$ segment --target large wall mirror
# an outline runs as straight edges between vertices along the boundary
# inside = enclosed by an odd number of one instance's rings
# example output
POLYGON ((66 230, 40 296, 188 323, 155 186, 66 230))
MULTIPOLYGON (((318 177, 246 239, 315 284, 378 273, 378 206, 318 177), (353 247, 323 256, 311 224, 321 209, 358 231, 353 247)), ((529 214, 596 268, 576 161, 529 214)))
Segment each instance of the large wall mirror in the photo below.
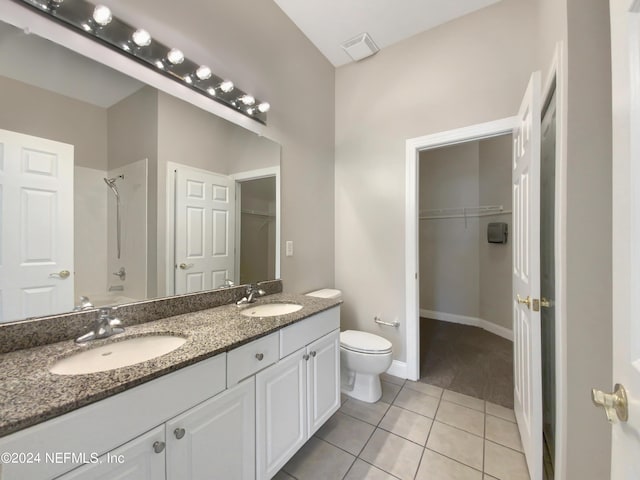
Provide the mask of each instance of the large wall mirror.
POLYGON ((92 305, 109 305, 221 287, 230 283, 250 283, 279 277, 279 199, 280 145, 50 41, 0 22, 0 323, 64 312, 92 305))

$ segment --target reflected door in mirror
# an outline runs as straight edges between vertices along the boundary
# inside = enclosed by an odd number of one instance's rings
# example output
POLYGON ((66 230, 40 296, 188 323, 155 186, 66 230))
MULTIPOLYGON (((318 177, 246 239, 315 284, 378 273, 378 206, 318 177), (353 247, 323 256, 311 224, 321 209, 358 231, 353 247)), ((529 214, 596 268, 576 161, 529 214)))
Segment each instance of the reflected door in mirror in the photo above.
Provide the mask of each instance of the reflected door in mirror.
POLYGON ((212 289, 224 285, 226 278, 236 282, 234 273, 235 195, 235 182, 226 176, 186 167, 178 167, 176 171, 175 234, 175 286, 176 294, 188 293, 212 289))
POLYGON ((63 143, 0 129, 0 226, 2 230, 0 260, 0 323, 24 318, 68 311, 72 309, 74 288, 73 273, 73 175, 74 147, 63 143))

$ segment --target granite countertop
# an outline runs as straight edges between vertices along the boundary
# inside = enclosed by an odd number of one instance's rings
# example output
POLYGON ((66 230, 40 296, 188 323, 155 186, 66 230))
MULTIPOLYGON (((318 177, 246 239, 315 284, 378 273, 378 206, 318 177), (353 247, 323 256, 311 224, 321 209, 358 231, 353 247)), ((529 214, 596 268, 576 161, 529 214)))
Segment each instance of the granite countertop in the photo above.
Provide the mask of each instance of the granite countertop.
POLYGON ((303 295, 278 293, 260 298, 253 306, 265 303, 288 302, 304 305, 301 310, 289 314, 258 319, 240 315, 241 309, 234 304, 179 315, 127 327, 124 333, 107 339, 90 342, 87 346, 79 346, 72 340, 0 354, 0 437, 56 417, 218 354, 232 349, 341 303, 337 300, 317 298, 303 295), (170 334, 184 337, 188 340, 180 348, 160 357, 130 366, 108 371, 81 375, 57 375, 49 372, 49 368, 58 360, 75 352, 100 346, 112 342, 149 334, 170 334))

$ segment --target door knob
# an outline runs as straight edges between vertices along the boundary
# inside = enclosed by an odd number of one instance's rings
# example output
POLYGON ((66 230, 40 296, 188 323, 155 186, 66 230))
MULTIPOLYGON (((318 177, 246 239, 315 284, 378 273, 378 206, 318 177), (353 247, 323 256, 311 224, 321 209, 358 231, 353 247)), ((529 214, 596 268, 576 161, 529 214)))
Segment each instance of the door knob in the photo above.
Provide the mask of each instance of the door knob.
POLYGON ((613 393, 606 393, 597 389, 592 389, 592 399, 594 404, 604 408, 607 418, 610 423, 616 423, 618 420, 624 422, 628 421, 628 402, 625 388, 620 384, 615 384, 613 393))
POLYGON ((182 439, 184 436, 186 432, 184 428, 177 428, 174 430, 174 434, 177 439, 182 439))
POLYGON ((540 300, 540 305, 544 308, 551 308, 554 304, 555 303, 551 300, 544 297, 543 296, 540 300))
POLYGON ((48 276, 51 278, 57 278, 64 279, 68 278, 71 274, 70 271, 66 270, 62 270, 62 271, 54 273, 52 273, 48 276))
POLYGON ((257 353, 256 352, 255 357, 258 361, 262 361, 264 357, 264 354, 262 353, 257 353))
POLYGON ((187 264, 185 263, 181 263, 179 266, 179 268, 185 270, 190 268, 194 266, 194 264, 192 263, 187 264))
POLYGON ((530 296, 528 296, 525 298, 524 299, 519 296, 519 294, 517 294, 517 301, 519 304, 523 304, 527 306, 527 308, 531 309, 531 301, 530 296))

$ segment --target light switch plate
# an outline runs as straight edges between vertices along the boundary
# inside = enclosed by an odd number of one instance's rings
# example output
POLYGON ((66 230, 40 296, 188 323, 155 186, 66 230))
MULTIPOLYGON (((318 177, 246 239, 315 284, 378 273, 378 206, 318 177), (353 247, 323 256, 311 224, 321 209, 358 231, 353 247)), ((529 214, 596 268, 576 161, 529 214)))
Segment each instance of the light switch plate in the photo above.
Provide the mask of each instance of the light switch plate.
POLYGON ((287 257, 293 256, 293 241, 286 241, 285 246, 285 253, 287 257))

